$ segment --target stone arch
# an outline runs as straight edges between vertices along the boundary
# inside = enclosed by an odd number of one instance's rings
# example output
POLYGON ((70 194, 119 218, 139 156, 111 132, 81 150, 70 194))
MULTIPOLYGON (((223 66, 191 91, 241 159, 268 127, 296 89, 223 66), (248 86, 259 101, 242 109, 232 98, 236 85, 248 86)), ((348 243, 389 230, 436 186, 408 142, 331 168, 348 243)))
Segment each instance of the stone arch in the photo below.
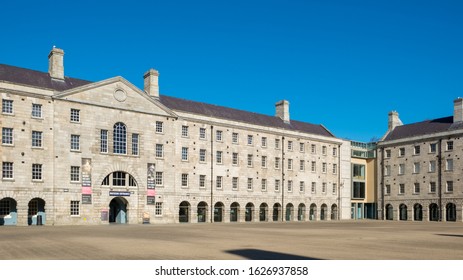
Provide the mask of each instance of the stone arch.
POLYGON ((304 203, 300 203, 298 206, 298 221, 305 221, 306 209, 306 207, 304 203))
POLYGON ((456 205, 453 203, 450 202, 446 204, 446 221, 456 221, 456 205))
POLYGON ((45 225, 46 223, 46 214, 45 207, 46 203, 44 199, 37 197, 31 199, 28 203, 28 225, 45 225))
POLYGON ((408 208, 406 204, 400 204, 399 207, 399 220, 406 220, 404 221, 408 220, 408 208))
POLYGON ((190 214, 191 206, 189 202, 187 201, 182 201, 179 205, 179 222, 182 223, 186 223, 190 222, 190 214))
POLYGON ((439 208, 437 204, 435 203, 431 203, 429 206, 429 221, 439 221, 439 208))
POLYGON ((254 204, 250 202, 246 204, 245 209, 245 220, 246 222, 250 222, 253 221, 254 213, 254 204))
POLYGON ((272 216, 272 220, 275 221, 279 221, 281 216, 281 204, 277 203, 276 202, 273 206, 272 216))
POLYGON ((320 220, 326 220, 327 218, 328 212, 328 208, 326 204, 322 204, 321 207, 320 216, 320 220))
POLYGON ((338 220, 338 209, 337 204, 332 204, 331 209, 331 220, 338 220))
POLYGON ((309 218, 312 222, 313 221, 317 220, 317 205, 314 203, 313 202, 310 206, 309 211, 309 218))
POLYGON ((423 217, 423 214, 422 205, 418 203, 416 203, 413 208, 414 212, 414 220, 417 221, 422 221, 423 217))
POLYGON ((202 201, 199 204, 198 202, 197 211, 197 221, 198 223, 202 223, 207 221, 208 205, 206 202, 202 201))
POLYGON ((294 216, 293 217, 294 213, 294 205, 292 203, 288 203, 286 206, 285 220, 288 221, 292 221, 294 216))
POLYGON ((240 208, 240 204, 237 202, 233 202, 230 206, 230 222, 238 222, 239 220, 240 208))
POLYGON ((386 220, 393 220, 393 206, 391 204, 387 204, 385 208, 386 210, 386 214, 385 216, 386 220))
POLYGON ((268 220, 268 207, 267 203, 261 203, 259 207, 259 221, 263 222, 268 220))
POLYGON ((3 225, 17 225, 17 201, 14 199, 10 197, 5 197, 1 199, 0 200, 0 226, 3 225))
POLYGON ((214 222, 223 222, 224 210, 224 204, 221 202, 216 202, 214 206, 214 222))

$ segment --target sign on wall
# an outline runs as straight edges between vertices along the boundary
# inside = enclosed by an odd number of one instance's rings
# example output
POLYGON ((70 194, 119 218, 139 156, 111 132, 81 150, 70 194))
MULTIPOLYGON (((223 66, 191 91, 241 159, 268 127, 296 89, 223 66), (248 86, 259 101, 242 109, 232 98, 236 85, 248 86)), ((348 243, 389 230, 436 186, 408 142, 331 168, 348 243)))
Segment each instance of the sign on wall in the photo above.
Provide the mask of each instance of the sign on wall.
POLYGON ((82 158, 82 166, 81 170, 82 184, 82 204, 92 204, 92 190, 91 173, 92 167, 91 163, 91 159, 87 158, 82 158))
POLYGON ((154 189, 155 187, 155 164, 153 163, 148 163, 147 166, 147 188, 150 189, 154 189))

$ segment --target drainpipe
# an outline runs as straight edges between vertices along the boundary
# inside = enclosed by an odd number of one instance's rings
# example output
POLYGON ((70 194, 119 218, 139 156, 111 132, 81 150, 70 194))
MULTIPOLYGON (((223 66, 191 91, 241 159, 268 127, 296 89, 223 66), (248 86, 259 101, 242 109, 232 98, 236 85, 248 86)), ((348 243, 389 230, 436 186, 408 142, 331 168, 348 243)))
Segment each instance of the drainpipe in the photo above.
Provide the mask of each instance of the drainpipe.
POLYGON ((385 200, 384 202, 385 198, 384 189, 385 188, 384 183, 384 147, 381 147, 381 160, 380 169, 381 179, 380 186, 381 192, 380 190, 381 200, 381 220, 384 220, 385 218, 385 204, 384 206, 385 200))
POLYGON ((282 172, 281 177, 282 175, 282 197, 281 214, 281 220, 283 223, 284 219, 284 208, 285 210, 284 203, 284 199, 285 181, 285 175, 284 170, 285 166, 284 162, 284 155, 285 155, 284 151, 285 147, 284 142, 285 138, 283 135, 282 140, 282 164, 281 168, 282 172))
POLYGON ((438 160, 438 194, 439 214, 438 221, 442 221, 442 170, 443 166, 442 161, 442 139, 439 139, 439 143, 438 160))
POLYGON ((213 223, 214 212, 213 197, 213 176, 214 172, 213 167, 214 166, 213 163, 214 156, 213 155, 213 127, 211 124, 211 135, 210 139, 211 143, 211 172, 210 185, 211 189, 210 196, 211 201, 210 210, 211 208, 210 217, 210 222, 213 223))

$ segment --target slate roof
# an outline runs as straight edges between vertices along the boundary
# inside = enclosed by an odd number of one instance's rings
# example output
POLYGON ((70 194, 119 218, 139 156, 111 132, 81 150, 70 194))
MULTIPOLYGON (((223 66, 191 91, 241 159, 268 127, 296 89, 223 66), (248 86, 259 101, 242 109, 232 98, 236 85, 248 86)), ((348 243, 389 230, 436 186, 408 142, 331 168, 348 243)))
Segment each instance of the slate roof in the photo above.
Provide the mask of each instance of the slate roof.
POLYGON ((270 116, 246 111, 220 106, 198 102, 178 98, 162 95, 160 97, 160 102, 170 109, 185 112, 211 117, 242 122, 257 125, 284 129, 296 131, 329 137, 335 137, 332 133, 327 130, 324 126, 293 120, 290 121, 290 123, 286 123, 278 117, 270 116))
POLYGON ((436 133, 450 131, 459 129, 463 128, 463 123, 453 123, 453 116, 441 118, 414 123, 395 127, 385 138, 384 141, 389 141, 402 139, 417 136, 421 136, 436 133))
POLYGON ((91 83, 92 82, 83 80, 65 77, 64 81, 57 79, 52 79, 48 73, 8 65, 0 64, 0 81, 6 81, 18 84, 22 84, 41 88, 50 89, 57 91, 63 91, 84 85, 91 83))

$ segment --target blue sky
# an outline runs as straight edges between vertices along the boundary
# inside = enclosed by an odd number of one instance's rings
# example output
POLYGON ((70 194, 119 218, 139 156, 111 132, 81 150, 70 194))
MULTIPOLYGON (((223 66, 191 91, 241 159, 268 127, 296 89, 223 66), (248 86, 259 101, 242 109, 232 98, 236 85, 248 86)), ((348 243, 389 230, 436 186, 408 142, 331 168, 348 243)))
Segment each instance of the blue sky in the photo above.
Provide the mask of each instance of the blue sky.
POLYGON ((290 118, 324 125, 338 137, 363 141, 382 136, 387 128, 387 113, 392 110, 398 111, 403 122, 407 123, 453 115, 453 99, 463 95, 463 1, 365 1, 296 0, 292 1, 203 1, 84 1, 7 1, 2 3, 0 47, 0 63, 18 66, 47 72, 47 55, 54 44, 65 51, 65 76, 95 81, 121 75, 140 88, 144 87, 142 75, 151 67, 160 71, 160 90, 162 94, 272 115, 275 102, 284 99, 290 101, 290 118))

